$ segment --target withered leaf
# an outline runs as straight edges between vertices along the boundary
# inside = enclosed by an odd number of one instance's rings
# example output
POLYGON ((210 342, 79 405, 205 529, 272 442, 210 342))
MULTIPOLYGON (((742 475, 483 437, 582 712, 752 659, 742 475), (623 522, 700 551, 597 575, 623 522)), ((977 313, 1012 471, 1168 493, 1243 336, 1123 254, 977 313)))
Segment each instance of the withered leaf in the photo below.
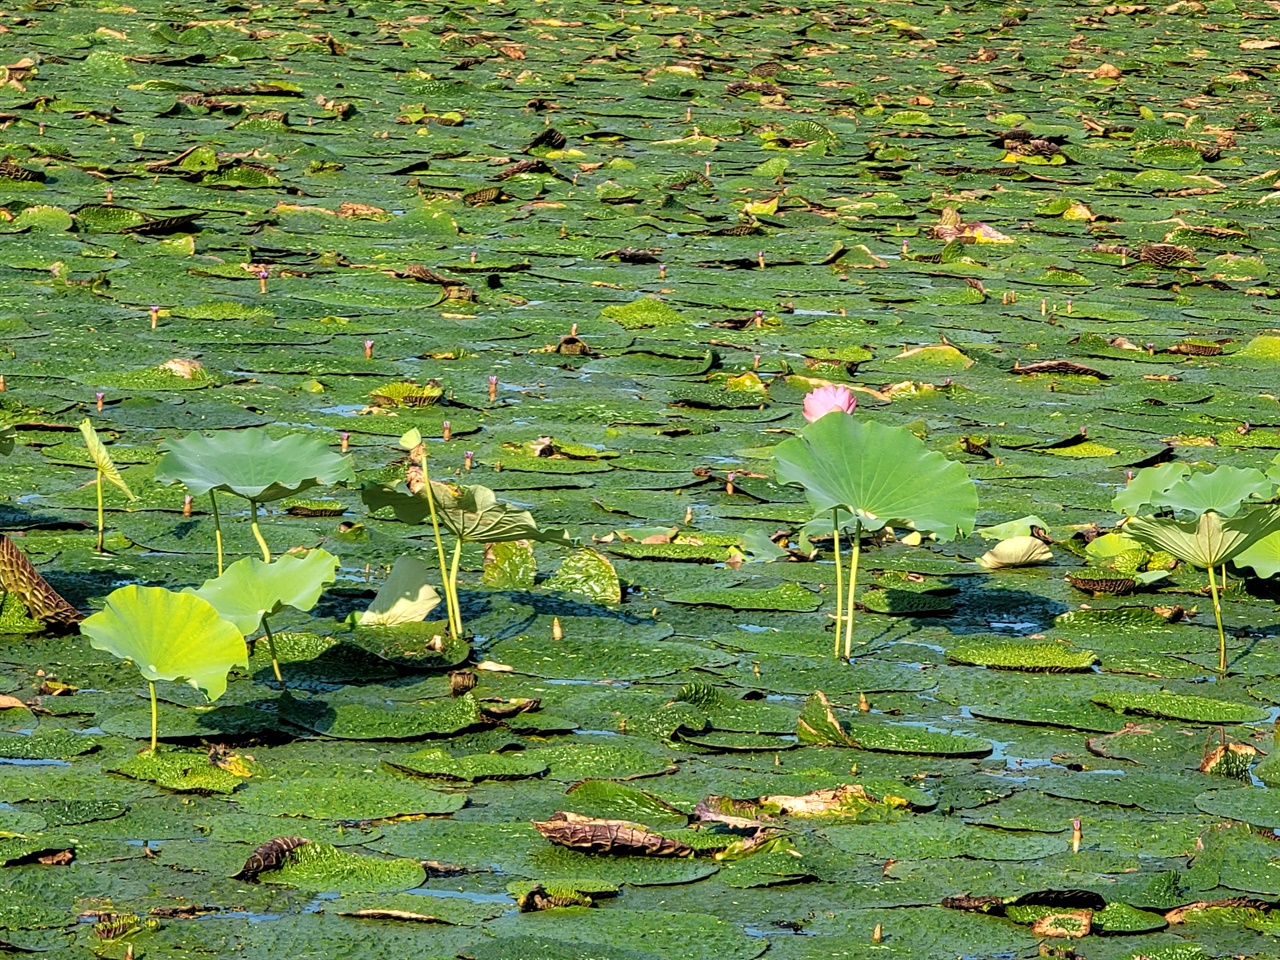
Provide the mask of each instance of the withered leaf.
POLYGON ((667 838, 642 825, 625 821, 592 818, 561 810, 547 821, 533 821, 534 828, 551 842, 571 849, 594 853, 664 857, 693 856, 692 848, 680 841, 667 838))
POLYGON ((66 629, 78 624, 83 618, 82 614, 69 603, 48 584, 13 541, 0 534, 0 590, 16 595, 23 601, 32 617, 45 623, 51 628, 66 629))
POLYGON ((347 912, 340 912, 339 916, 367 919, 403 921, 408 922, 447 925, 456 925, 455 923, 432 915, 401 910, 374 908, 370 908, 347 912))
POLYGON ((308 839, 294 836, 274 838, 258 846, 248 858, 240 871, 231 878, 255 883, 260 873, 278 867, 290 852, 310 842, 308 839))
POLYGON ((1070 360, 1050 360, 1036 362, 1026 365, 1016 362, 1009 372, 1019 374, 1039 374, 1089 376, 1102 380, 1110 379, 1110 375, 1070 360))

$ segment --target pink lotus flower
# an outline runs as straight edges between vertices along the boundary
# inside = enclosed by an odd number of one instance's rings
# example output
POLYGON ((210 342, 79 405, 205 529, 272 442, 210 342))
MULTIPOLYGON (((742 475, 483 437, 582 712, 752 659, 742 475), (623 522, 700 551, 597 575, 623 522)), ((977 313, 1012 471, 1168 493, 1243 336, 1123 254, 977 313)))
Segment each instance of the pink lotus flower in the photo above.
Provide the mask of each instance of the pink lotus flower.
POLYGON ((825 386, 806 394, 803 405, 803 414, 806 420, 811 423, 832 412, 842 412, 850 415, 855 411, 857 401, 850 390, 843 386, 825 386))

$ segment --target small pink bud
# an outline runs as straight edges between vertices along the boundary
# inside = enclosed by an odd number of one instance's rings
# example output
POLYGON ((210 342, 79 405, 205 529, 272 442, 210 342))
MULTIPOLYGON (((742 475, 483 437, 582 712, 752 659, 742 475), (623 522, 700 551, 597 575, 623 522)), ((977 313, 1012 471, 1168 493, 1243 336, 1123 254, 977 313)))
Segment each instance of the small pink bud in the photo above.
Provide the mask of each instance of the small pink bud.
POLYGON ((451 422, 447 420, 442 422, 442 438, 445 442, 451 440, 451 422))
POLYGON ((374 340, 364 340, 364 354, 366 359, 372 359, 373 357, 374 340))
POLYGON ((660 264, 659 267, 658 280, 666 280, 666 273, 667 269, 666 264, 660 264))
POLYGON ((192 498, 189 494, 184 497, 184 502, 182 514, 185 517, 190 517, 192 513, 192 498))
POLYGON ((348 452, 349 448, 349 434, 343 431, 340 435, 340 448, 343 453, 348 452))
POLYGON ((102 412, 104 407, 104 393, 98 392, 96 395, 96 408, 98 412, 102 412))
POLYGON ((496 401, 498 383, 498 379, 495 375, 488 378, 488 396, 491 403, 496 401))
POLYGON ((464 455, 464 469, 469 471, 473 468, 474 455, 474 451, 467 450, 464 455))

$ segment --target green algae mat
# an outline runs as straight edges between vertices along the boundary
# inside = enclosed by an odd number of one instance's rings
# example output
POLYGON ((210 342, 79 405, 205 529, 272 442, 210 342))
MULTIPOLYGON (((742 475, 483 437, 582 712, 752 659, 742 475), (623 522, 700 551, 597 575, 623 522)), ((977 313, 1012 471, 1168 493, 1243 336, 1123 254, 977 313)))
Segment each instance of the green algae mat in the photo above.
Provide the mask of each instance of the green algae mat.
POLYGON ((1236 501, 1193 508, 1224 527, 1274 508, 1280 435, 1280 325, 1270 273, 1280 251, 1280 115, 1274 112, 1280 13, 1257 0, 1133 3, 642 4, 605 2, 157 4, 35 0, 0 11, 0 604, 0 951, 63 958, 472 958, 476 960, 793 960, 1066 957, 1112 960, 1280 956, 1280 770, 1271 729, 1280 710, 1280 542, 1267 539, 1204 570, 1176 551, 1114 531, 1122 512, 1185 527, 1188 498, 1146 478, 1249 477, 1236 501), (976 533, 947 540, 864 514, 835 541, 802 486, 780 482, 773 448, 805 430, 805 395, 831 385, 863 421, 961 466, 977 491, 976 533), (860 544, 856 618, 844 651, 834 551, 860 544))

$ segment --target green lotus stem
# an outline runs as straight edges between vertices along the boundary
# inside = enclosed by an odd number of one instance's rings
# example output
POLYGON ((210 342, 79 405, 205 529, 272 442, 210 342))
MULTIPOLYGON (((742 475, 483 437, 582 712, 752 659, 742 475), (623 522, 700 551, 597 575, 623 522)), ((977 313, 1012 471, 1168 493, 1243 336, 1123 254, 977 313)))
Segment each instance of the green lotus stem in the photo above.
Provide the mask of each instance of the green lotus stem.
POLYGON ((97 517, 98 532, 96 548, 96 552, 100 554, 104 552, 104 508, 103 477, 102 470, 97 470, 96 477, 97 517))
POLYGON ((211 500, 212 513, 215 531, 215 539, 217 559, 217 575, 221 576, 223 572, 223 538, 220 523, 220 517, 216 501, 216 496, 215 491, 211 488, 209 492, 211 500))
POLYGON ((457 580, 463 543, 462 539, 458 537, 452 560, 448 582, 446 587, 451 595, 454 609, 455 622, 454 626, 456 639, 461 639, 462 633, 462 624, 460 606, 457 590, 457 580))
POLYGON ((426 490, 434 538, 436 545, 439 566, 444 587, 449 629, 455 639, 460 639, 460 629, 457 625, 460 621, 460 615, 456 608, 456 600, 448 585, 448 573, 446 567, 445 552, 441 538, 437 511, 428 471, 426 450, 424 443, 419 461, 426 490))
POLYGON ((262 620, 262 626, 265 634, 272 663, 274 674, 278 682, 284 684, 273 636, 268 620, 265 615, 262 620))
POLYGON ((852 642, 855 611, 855 602, 858 570, 860 555, 860 543, 862 530, 861 521, 856 519, 853 537, 849 583, 847 591, 847 608, 845 622, 845 637, 844 654, 846 661, 852 657, 852 642))
POLYGON ((1225 674, 1227 669, 1225 632, 1223 626, 1219 593, 1214 574, 1214 567, 1211 563, 1208 568, 1208 577, 1214 612, 1215 620, 1219 636, 1219 663, 1218 670, 1219 674, 1225 674))
POLYGON ((838 508, 832 508, 832 515, 834 546, 834 555, 836 570, 836 604, 834 654, 838 661, 840 653, 842 617, 843 609, 843 575, 839 527, 838 520, 838 508))
POLYGON ((258 522, 258 511, 259 505, 255 500, 250 500, 251 512, 251 527, 254 535, 261 549, 263 556, 263 561, 269 564, 271 561, 271 552, 261 532, 258 522))
POLYGON ((158 711, 156 691, 155 686, 153 681, 148 681, 149 687, 151 711, 151 751, 154 753, 157 749, 158 711))

